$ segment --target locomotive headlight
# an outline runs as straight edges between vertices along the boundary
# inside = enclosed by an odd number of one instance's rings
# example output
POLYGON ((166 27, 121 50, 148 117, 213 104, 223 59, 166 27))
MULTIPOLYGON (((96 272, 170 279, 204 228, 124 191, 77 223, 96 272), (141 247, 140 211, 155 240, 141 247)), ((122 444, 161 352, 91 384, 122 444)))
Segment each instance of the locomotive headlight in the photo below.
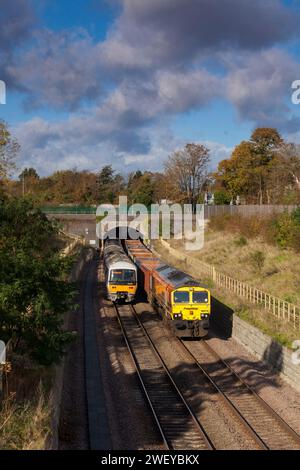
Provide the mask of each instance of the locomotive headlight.
POLYGON ((201 314, 201 319, 207 319, 209 316, 209 314, 201 314))
POLYGON ((181 319, 182 318, 182 314, 180 313, 176 314, 174 314, 174 319, 181 319))

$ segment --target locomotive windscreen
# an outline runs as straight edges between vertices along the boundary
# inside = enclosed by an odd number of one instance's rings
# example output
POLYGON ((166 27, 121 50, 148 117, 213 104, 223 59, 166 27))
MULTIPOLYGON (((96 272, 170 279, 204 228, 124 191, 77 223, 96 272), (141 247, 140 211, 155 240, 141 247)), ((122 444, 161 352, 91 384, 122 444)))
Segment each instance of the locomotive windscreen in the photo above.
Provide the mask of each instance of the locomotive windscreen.
POLYGON ((123 270, 112 270, 110 274, 110 282, 115 284, 120 283, 136 283, 136 279, 135 270, 125 269, 123 270))

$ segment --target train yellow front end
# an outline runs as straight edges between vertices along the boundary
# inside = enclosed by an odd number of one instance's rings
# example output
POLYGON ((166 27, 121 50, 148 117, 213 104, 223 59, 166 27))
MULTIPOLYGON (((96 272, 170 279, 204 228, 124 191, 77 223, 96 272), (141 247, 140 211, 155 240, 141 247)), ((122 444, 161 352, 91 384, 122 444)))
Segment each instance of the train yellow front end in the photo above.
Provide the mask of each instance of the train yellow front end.
POLYGON ((125 301, 132 302, 135 297, 137 289, 136 271, 129 269, 116 269, 110 271, 110 277, 108 278, 107 287, 108 296, 111 300, 116 301, 124 300, 125 301))
POLYGON ((211 298, 209 290, 202 287, 195 286, 191 287, 181 287, 171 292, 171 316, 174 323, 174 328, 179 336, 206 336, 209 326, 209 321, 211 310, 211 298))
POLYGON ((208 334, 211 310, 211 295, 209 289, 203 284, 184 272, 174 267, 163 262, 157 257, 138 240, 127 240, 126 245, 128 253, 139 269, 140 283, 143 287, 149 301, 160 315, 163 320, 172 330, 176 336, 190 338, 200 338, 204 337, 208 334))
POLYGON ((104 252, 103 252, 105 271, 106 285, 107 295, 108 299, 114 302, 132 302, 135 298, 137 290, 137 269, 135 265, 124 252, 122 244, 119 240, 107 240, 104 246, 104 252))

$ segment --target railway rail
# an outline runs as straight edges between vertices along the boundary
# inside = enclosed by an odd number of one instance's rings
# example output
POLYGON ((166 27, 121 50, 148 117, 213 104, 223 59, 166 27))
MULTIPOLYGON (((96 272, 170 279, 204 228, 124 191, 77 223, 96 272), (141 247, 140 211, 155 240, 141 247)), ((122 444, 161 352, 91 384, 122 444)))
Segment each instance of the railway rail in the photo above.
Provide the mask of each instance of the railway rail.
POLYGON ((238 418, 255 440, 261 449, 270 450, 296 450, 300 449, 300 436, 264 401, 232 368, 205 340, 197 343, 193 341, 185 342, 178 340, 181 346, 194 360, 202 374, 204 374, 238 418))
POLYGON ((127 346, 136 368, 137 373, 154 418, 165 445, 166 449, 183 450, 211 450, 215 448, 197 418, 187 403, 173 379, 164 361, 131 304, 123 305, 114 304, 122 332, 127 346))

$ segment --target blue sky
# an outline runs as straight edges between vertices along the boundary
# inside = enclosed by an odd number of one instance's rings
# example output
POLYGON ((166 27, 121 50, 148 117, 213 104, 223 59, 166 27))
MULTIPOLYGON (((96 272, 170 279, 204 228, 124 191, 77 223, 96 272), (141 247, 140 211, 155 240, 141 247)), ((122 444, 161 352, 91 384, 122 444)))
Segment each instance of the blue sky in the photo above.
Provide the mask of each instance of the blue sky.
POLYGON ((204 143, 211 149, 211 168, 215 168, 220 160, 229 156, 234 146, 248 137, 256 126, 276 126, 287 139, 299 142, 300 107, 291 104, 291 82, 300 78, 300 2, 296 0, 154 0, 147 2, 136 0, 2 0, 0 11, 0 78, 7 84, 7 105, 0 105, 0 118, 5 119, 21 144, 18 167, 33 166, 43 175, 69 168, 96 170, 109 163, 125 174, 137 169, 160 170, 168 154, 191 141, 204 143))

